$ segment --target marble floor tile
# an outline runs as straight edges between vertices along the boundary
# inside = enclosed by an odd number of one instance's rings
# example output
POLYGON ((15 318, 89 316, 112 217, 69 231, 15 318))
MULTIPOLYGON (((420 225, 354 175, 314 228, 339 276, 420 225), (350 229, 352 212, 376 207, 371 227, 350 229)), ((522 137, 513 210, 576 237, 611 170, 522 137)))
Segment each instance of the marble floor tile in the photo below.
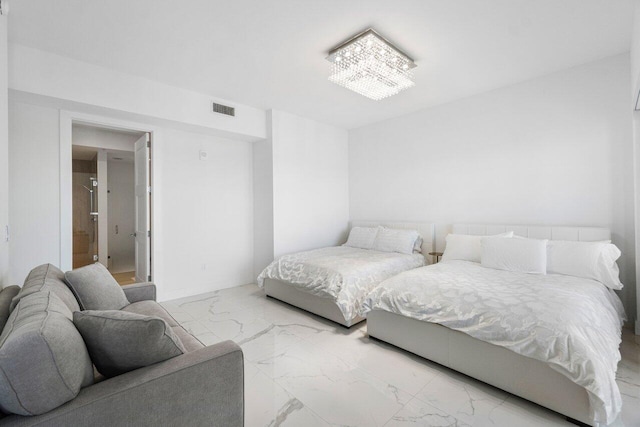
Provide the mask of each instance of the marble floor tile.
POLYGON ((226 314, 222 317, 205 318, 202 322, 208 330, 223 339, 239 342, 256 335, 264 331, 273 324, 260 317, 256 317, 252 310, 248 309, 235 312, 231 314, 226 314))
POLYGON ((289 348, 299 343, 301 339, 287 330, 274 325, 272 325, 254 335, 237 342, 242 348, 246 360, 253 362, 275 357, 276 355, 284 353, 289 348))
POLYGON ((304 338, 324 347, 333 354, 344 359, 384 381, 413 395, 420 390, 439 373, 434 364, 398 348, 378 340, 370 338, 365 326, 345 334, 346 328, 339 331, 324 331, 314 336, 304 338), (393 365, 393 369, 388 368, 393 365))
POLYGON ((187 312, 181 311, 178 307, 166 303, 162 304, 165 308, 172 316, 176 321, 181 323, 184 322, 196 320, 193 316, 187 312))
POLYGON ((198 340, 203 344, 206 346, 209 346, 224 341, 211 332, 207 332, 199 335, 195 335, 198 340))
MULTIPOLYGON (((638 397, 631 396, 625 393, 622 393, 622 401, 623 407, 618 421, 615 425, 615 427, 622 427, 620 426, 631 427, 640 426, 640 398, 638 397)), ((637 391, 635 394, 638 395, 637 391)), ((637 374, 640 376, 640 373, 637 374)))
POLYGON ((190 320, 186 321, 179 322, 190 334, 195 335, 199 335, 204 334, 210 332, 210 331, 201 321, 197 320, 190 320))
POLYGON ((570 427, 575 425, 567 421, 565 417, 554 412, 515 396, 509 395, 506 400, 501 403, 493 409, 486 416, 478 417, 471 425, 483 427, 510 426, 527 427, 570 427))
POLYGON ((380 380, 361 369, 354 367, 345 361, 326 352, 310 343, 301 343, 274 357, 256 362, 257 366, 276 382, 300 400, 329 423, 343 425, 381 426, 409 401, 411 396, 407 393, 380 380))
POLYGON ((416 398, 441 410, 468 424, 478 424, 489 417, 492 411, 504 402, 509 397, 507 393, 472 379, 460 376, 453 371, 450 375, 443 373, 439 374, 415 395, 416 398))
POLYGON ((273 381, 251 363, 245 363, 245 426, 295 426, 328 426, 330 425, 310 410, 299 400, 273 381))
MULTIPOLYGON (((571 426, 563 416, 387 344, 368 337, 365 322, 348 329, 300 309, 267 297, 256 285, 247 285, 162 303, 173 317, 207 346, 229 339, 234 340, 242 347, 245 358, 245 426, 392 426, 402 425, 425 426, 483 426, 502 427, 571 426)), ((622 359, 618 367, 617 380, 623 399, 622 414, 611 427, 640 427, 640 337, 625 329, 621 349, 622 359)))
POLYGON ((415 398, 410 401, 385 424, 385 427, 408 426, 441 427, 466 427, 468 425, 448 414, 415 398))

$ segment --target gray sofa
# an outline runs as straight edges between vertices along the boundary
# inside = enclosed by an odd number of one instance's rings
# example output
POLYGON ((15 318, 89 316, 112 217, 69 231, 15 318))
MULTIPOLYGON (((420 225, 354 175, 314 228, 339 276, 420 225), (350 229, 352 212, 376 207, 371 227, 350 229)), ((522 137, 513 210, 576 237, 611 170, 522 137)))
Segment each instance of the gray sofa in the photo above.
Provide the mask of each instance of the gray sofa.
POLYGON ((242 426, 244 422, 244 387, 242 350, 230 340, 207 348, 179 325, 162 306, 155 302, 156 287, 150 283, 123 286, 129 304, 123 311, 160 317, 165 320, 184 345, 186 352, 170 359, 107 379, 102 378, 94 369, 83 341, 72 321, 72 312, 80 310, 74 295, 66 285, 63 272, 49 264, 32 269, 22 288, 12 286, 0 291, 0 388, 0 426, 128 426, 242 426))

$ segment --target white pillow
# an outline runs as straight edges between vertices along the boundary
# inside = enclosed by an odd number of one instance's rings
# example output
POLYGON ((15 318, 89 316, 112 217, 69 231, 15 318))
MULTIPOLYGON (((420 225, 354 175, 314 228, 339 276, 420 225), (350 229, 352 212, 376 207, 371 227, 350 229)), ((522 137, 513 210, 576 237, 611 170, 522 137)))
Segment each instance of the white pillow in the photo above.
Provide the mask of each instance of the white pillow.
POLYGON ((351 247, 366 249, 372 249, 378 232, 378 227, 353 227, 350 231, 347 242, 343 245, 351 247))
POLYGON ((547 268, 547 240, 529 239, 525 238, 511 239, 488 237, 481 240, 481 265, 485 267, 509 271, 539 274, 546 274, 547 268))
POLYGON ((442 257, 442 261, 457 260, 471 261, 472 262, 480 263, 481 259, 481 239, 488 237, 500 237, 509 238, 513 237, 513 231, 491 236, 452 234, 447 235, 445 250, 442 257))
POLYGON ((420 237, 418 231, 406 229, 392 229, 384 227, 380 227, 373 246, 374 250, 386 252, 396 252, 408 254, 412 254, 413 253, 416 240, 420 237))
POLYGON ((619 270, 616 261, 621 255, 620 250, 609 241, 593 242, 561 241, 549 241, 547 256, 547 272, 552 273, 568 275, 596 280, 608 287, 617 290, 622 289, 623 285, 619 279, 619 270))

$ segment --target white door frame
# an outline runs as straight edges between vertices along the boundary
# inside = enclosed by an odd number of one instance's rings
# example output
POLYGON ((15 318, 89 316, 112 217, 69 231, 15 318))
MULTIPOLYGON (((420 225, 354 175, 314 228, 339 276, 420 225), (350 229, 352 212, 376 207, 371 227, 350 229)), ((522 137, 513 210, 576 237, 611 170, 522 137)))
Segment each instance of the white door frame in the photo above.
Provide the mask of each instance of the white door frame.
POLYGON ((73 230, 72 179, 72 123, 80 123, 105 128, 123 129, 149 133, 152 145, 150 178, 153 189, 153 195, 151 199, 151 227, 152 231, 151 242, 151 272, 152 280, 158 280, 156 267, 158 240, 159 218, 160 210, 156 209, 159 205, 159 194, 156 190, 157 182, 155 178, 156 163, 153 159, 160 136, 160 132, 155 126, 101 116, 65 110, 60 110, 59 124, 60 144, 60 268, 64 271, 72 270, 73 248, 72 234, 73 230))
POLYGON ((145 282, 151 280, 150 275, 151 268, 150 259, 151 254, 150 249, 151 238, 150 231, 150 176, 150 166, 149 162, 150 154, 150 135, 146 133, 134 142, 134 181, 135 213, 134 228, 135 276, 138 281, 145 282))

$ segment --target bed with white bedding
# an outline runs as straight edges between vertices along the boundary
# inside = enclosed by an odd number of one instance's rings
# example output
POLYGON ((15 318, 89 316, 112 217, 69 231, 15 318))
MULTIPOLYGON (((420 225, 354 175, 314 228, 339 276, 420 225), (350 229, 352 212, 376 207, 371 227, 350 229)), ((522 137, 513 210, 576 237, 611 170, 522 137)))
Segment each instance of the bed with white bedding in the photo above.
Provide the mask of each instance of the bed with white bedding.
MULTIPOLYGON (((486 267, 477 262, 450 260, 434 265, 405 272, 383 282, 364 301, 361 314, 366 315, 369 334, 566 415, 571 418, 592 425, 606 425, 612 422, 620 412, 621 398, 615 379, 624 313, 620 300, 613 291, 597 280, 560 274, 532 274, 486 267)), ((602 240, 602 234, 591 229, 585 229, 582 239, 602 240)), ((566 239, 571 234, 564 230, 556 233, 566 239)))
POLYGON ((433 250, 433 224, 417 223, 388 223, 354 222, 353 227, 371 227, 381 225, 395 229, 414 229, 419 231, 422 241, 419 247, 423 253, 402 253, 346 246, 330 247, 284 255, 273 261, 258 277, 258 285, 264 288, 266 294, 349 327, 363 320, 359 315, 360 307, 364 299, 372 289, 384 280, 404 271, 424 266, 429 252, 433 250))

